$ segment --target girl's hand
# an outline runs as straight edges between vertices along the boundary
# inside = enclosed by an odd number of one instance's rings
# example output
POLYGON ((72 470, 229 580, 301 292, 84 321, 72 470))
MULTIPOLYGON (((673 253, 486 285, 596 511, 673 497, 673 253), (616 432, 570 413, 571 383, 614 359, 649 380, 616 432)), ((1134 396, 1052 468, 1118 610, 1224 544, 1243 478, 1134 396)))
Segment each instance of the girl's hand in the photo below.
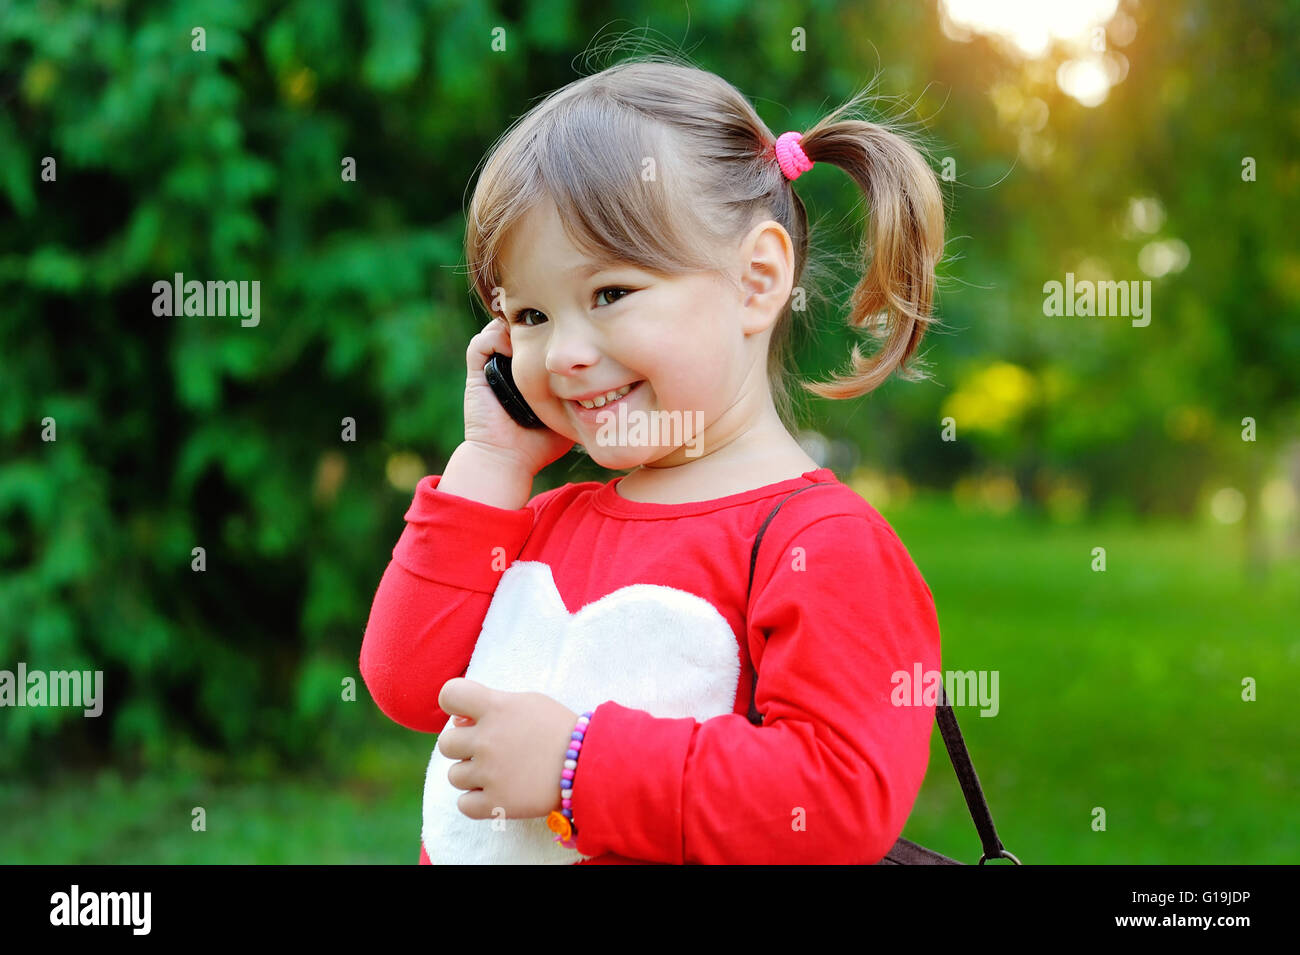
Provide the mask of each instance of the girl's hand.
POLYGON ((465 441, 488 450, 499 456, 503 454, 518 461, 531 477, 570 450, 575 442, 547 428, 531 429, 521 427, 509 415, 496 397, 486 379, 483 369, 493 353, 513 356, 505 320, 497 317, 471 339, 467 352, 467 381, 464 405, 465 441))
POLYGON ((505 818, 539 818, 561 808, 559 783, 571 737, 579 715, 545 694, 533 692, 519 693, 495 690, 464 677, 446 681, 438 697, 438 707, 453 718, 453 728, 441 733, 436 748, 446 757, 462 761, 451 766, 447 778, 455 788, 467 791, 457 801, 458 810, 471 819, 492 819, 495 809, 504 809, 505 818))

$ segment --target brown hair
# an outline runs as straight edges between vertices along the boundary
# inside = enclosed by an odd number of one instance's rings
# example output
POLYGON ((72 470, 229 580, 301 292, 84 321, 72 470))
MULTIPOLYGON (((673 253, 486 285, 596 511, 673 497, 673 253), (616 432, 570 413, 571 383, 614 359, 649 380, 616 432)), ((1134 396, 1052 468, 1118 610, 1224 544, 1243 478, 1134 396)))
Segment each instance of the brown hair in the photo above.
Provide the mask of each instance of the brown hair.
MULTIPOLYGON (((742 94, 726 80, 666 53, 634 57, 575 81, 545 97, 504 132, 486 158, 468 210, 465 252, 475 292, 489 313, 494 313, 494 291, 500 284, 499 257, 506 235, 535 205, 549 197, 574 244, 597 259, 620 260, 659 274, 722 270, 742 237, 764 217, 777 221, 789 232, 795 252, 794 286, 799 287, 808 263, 809 229, 804 205, 774 159, 774 136, 742 94), (665 188, 647 188, 642 173, 650 166, 665 188)), ((800 146, 812 161, 840 166, 858 185, 869 201, 869 239, 860 254, 866 267, 851 296, 848 323, 884 343, 869 359, 854 344, 849 372, 828 382, 798 382, 806 391, 830 399, 852 398, 874 390, 896 369, 906 378, 922 377, 907 365, 930 322, 936 265, 942 253, 944 210, 938 183, 926 161, 906 138, 877 123, 843 117, 866 97, 865 90, 803 133, 800 146)), ((792 311, 788 301, 771 335, 768 369, 774 403, 786 427, 793 427, 793 404, 786 381, 794 376, 790 343, 792 311)))

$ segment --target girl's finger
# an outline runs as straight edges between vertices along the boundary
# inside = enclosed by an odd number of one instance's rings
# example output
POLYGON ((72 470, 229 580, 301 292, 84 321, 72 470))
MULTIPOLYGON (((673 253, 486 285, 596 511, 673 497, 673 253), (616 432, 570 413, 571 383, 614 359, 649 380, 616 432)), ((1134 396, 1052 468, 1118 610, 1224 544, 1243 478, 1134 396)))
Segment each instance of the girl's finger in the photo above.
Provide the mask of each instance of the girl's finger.
POLYGON ((489 323, 472 339, 467 351, 467 356, 470 361, 470 371, 481 371, 492 354, 497 353, 512 357, 509 335, 504 320, 498 318, 489 323))

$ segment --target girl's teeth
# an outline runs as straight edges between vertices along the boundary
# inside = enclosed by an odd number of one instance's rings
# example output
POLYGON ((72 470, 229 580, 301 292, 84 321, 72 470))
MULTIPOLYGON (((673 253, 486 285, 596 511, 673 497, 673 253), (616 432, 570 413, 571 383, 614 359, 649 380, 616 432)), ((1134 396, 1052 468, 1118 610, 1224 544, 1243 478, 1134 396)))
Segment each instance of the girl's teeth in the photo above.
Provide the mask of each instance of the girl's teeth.
POLYGON ((628 393, 631 389, 632 385, 628 385, 614 391, 611 391, 590 401, 578 401, 581 406, 588 409, 603 407, 605 404, 610 403, 620 398, 628 393))

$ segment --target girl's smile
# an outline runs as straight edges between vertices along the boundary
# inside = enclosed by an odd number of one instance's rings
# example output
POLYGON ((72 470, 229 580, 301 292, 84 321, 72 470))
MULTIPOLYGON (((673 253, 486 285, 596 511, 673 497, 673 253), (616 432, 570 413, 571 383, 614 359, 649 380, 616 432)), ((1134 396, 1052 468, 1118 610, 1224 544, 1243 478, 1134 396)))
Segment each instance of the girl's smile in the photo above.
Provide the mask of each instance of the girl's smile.
POLYGON ((626 403, 629 411, 639 402, 642 380, 622 388, 599 394, 591 400, 570 400, 566 401, 573 415, 579 422, 593 427, 599 425, 601 420, 601 411, 620 403, 626 403))

